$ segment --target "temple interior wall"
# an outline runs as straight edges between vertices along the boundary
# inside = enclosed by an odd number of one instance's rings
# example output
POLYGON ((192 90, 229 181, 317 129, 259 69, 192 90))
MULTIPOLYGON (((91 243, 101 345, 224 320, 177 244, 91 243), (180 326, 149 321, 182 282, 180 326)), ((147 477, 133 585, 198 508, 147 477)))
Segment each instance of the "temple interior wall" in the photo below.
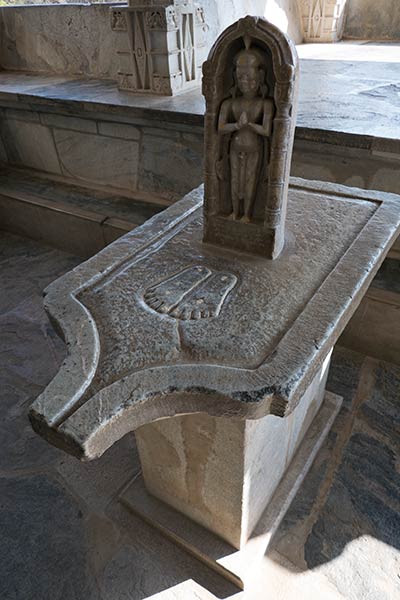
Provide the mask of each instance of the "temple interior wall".
MULTIPOLYGON (((111 29, 111 5, 62 5, 13 6, 0 8, 0 65, 3 69, 85 76, 106 79, 117 79, 118 59, 116 51, 118 33, 111 29)), ((220 32, 237 19, 249 13, 263 15, 287 32, 296 43, 302 43, 302 33, 296 0, 204 0, 203 4, 208 28, 206 37, 209 48, 220 32)))
POLYGON ((358 0, 349 0, 345 25, 344 34, 346 38, 364 39, 381 40, 400 40, 400 13, 398 0, 358 0))

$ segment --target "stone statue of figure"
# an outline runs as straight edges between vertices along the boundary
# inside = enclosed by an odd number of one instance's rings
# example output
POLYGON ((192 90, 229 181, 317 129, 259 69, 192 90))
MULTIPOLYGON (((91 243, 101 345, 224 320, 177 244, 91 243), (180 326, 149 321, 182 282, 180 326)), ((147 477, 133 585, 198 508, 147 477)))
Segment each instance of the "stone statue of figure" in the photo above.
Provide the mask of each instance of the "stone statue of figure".
POLYGON ((234 77, 235 83, 231 93, 231 97, 223 101, 219 114, 218 131, 220 135, 231 135, 229 150, 229 157, 232 211, 229 218, 233 220, 241 219, 245 223, 251 222, 264 153, 269 153, 264 151, 265 142, 271 135, 274 107, 273 99, 267 97, 268 89, 266 82, 266 62, 262 52, 257 47, 251 47, 251 38, 245 35, 244 39, 245 48, 236 55, 234 62, 234 77))

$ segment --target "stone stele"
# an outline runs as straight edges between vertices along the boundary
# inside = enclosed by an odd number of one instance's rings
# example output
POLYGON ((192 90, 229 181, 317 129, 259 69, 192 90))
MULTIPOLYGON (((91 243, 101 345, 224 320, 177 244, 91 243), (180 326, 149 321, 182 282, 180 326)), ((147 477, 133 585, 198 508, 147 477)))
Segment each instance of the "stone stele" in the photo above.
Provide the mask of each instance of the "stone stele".
POLYGON ((283 249, 288 185, 296 118, 298 87, 298 58, 294 45, 280 30, 263 19, 247 16, 224 31, 215 43, 203 68, 203 90, 206 100, 205 131, 205 174, 204 241, 262 255, 275 259, 283 249))
POLYGON ((166 95, 173 95, 199 85, 201 76, 201 65, 205 57, 207 27, 204 9, 192 0, 129 0, 128 6, 111 7, 111 26, 117 37, 117 52, 119 60, 118 85, 120 89, 143 93, 166 95))
POLYGON ((288 164, 294 124, 295 57, 289 41, 274 27, 261 19, 247 18, 229 28, 217 42, 206 65, 207 126, 206 165, 206 192, 200 187, 46 288, 44 306, 66 341, 69 353, 55 378, 33 404, 30 415, 34 429, 53 444, 83 460, 96 459, 125 434, 136 431, 145 484, 151 495, 165 502, 149 516, 151 501, 145 501, 136 481, 123 495, 122 501, 193 551, 200 543, 199 557, 214 556, 215 566, 233 572, 239 584, 243 578, 239 567, 217 559, 225 550, 206 551, 203 533, 186 540, 176 511, 196 522, 201 531, 211 531, 245 557, 252 537, 268 543, 310 465, 341 403, 324 392, 331 351, 400 230, 399 198, 394 195, 295 179, 288 185, 288 164), (234 123, 228 145, 219 130, 234 123), (281 94, 292 103, 286 101, 283 120, 278 119, 281 94), (233 79, 238 90, 228 93, 233 79), (269 172, 267 189, 262 173, 269 172), (214 77, 208 69, 215 59, 214 77), (283 88, 278 73, 285 74, 283 88))

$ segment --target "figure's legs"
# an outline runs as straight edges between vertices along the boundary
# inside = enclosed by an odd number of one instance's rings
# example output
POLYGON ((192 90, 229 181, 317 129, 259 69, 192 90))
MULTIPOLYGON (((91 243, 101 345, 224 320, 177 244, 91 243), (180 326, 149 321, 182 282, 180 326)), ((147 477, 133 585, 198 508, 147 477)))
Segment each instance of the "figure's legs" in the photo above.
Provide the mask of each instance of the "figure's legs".
POLYGON ((243 221, 247 223, 251 221, 256 196, 261 154, 262 154, 260 150, 247 154, 246 167, 246 178, 244 184, 244 210, 243 221))
POLYGON ((232 211, 230 218, 235 220, 239 219, 240 215, 240 162, 239 153, 231 148, 230 157, 231 183, 231 189, 232 211))

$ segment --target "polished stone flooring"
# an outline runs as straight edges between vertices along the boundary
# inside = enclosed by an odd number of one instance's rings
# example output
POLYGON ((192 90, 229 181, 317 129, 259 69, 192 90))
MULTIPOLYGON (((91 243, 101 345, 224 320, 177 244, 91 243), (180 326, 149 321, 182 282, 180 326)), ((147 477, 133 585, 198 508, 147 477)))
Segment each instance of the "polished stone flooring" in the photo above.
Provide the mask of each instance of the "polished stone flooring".
MULTIPOLYGON (((349 145, 354 137, 364 136, 363 148, 370 138, 398 140, 400 136, 399 87, 398 64, 400 60, 400 44, 360 42, 342 42, 338 44, 304 44, 297 47, 300 58, 300 85, 296 135, 301 138, 307 136, 322 142, 321 135, 325 132, 324 139, 331 139, 336 135, 347 136, 349 145)), ((164 123, 169 121, 198 125, 203 123, 204 100, 199 89, 172 97, 155 97, 119 91, 114 81, 74 78, 63 76, 4 71, 0 73, 0 104, 12 102, 15 108, 20 104, 32 108, 38 103, 42 108, 48 104, 62 112, 70 113, 74 111, 81 113, 106 112, 138 118, 149 118, 158 119, 164 123)))
MULTIPOLYGON (((42 290, 51 281, 77 264, 80 259, 36 242, 0 231, 0 398, 2 414, 0 425, 0 599, 5 600, 209 600, 215 598, 240 598, 235 588, 123 509, 116 499, 124 484, 140 470, 133 435, 127 436, 100 459, 92 463, 81 463, 49 445, 31 430, 27 417, 29 405, 54 375, 65 355, 64 344, 55 334, 42 308, 42 290)), ((334 354, 328 388, 344 397, 343 407, 329 436, 279 530, 270 553, 265 558, 261 569, 249 574, 244 595, 245 600, 323 600, 346 599, 391 600, 400 597, 400 413, 399 408, 400 368, 338 347, 334 354)))

